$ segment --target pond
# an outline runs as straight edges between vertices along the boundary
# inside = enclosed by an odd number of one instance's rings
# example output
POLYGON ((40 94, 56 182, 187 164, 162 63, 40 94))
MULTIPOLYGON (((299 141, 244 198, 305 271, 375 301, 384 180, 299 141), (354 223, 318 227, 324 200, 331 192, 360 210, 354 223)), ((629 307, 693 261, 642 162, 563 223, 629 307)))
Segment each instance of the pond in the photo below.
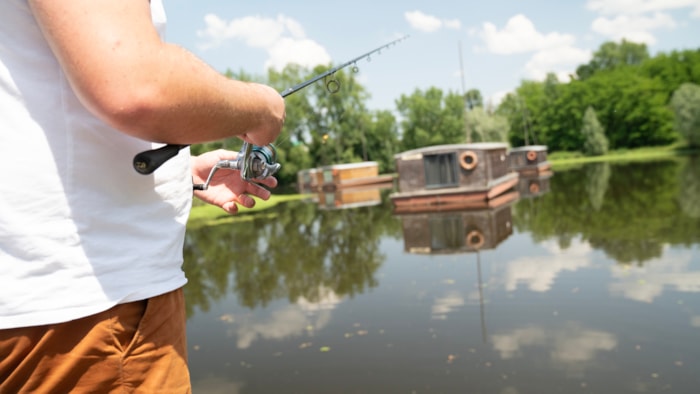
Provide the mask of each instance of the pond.
POLYGON ((700 157, 640 163, 597 163, 555 171, 552 177, 519 185, 517 198, 489 209, 395 215, 385 189, 371 205, 343 208, 327 202, 299 201, 235 221, 189 230, 185 251, 189 359, 194 393, 615 393, 696 393, 700 384, 700 157))

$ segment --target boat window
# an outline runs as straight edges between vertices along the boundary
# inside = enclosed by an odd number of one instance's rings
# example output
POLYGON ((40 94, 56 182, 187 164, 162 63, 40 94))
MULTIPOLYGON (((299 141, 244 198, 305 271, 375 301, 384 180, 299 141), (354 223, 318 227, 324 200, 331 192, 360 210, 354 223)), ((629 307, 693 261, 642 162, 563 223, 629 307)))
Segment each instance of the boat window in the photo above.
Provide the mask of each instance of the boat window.
POLYGON ((454 187, 458 186, 457 156, 455 152, 450 153, 429 155, 424 155, 424 160, 425 180, 426 188, 435 188, 454 187))

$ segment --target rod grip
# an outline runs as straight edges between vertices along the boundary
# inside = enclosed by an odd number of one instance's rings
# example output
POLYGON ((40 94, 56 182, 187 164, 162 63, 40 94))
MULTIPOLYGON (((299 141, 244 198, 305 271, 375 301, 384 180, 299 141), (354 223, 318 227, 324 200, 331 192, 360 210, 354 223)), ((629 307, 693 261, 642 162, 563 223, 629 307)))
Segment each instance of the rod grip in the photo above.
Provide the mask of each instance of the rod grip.
POLYGON ((160 148, 146 151, 136 154, 133 160, 133 167, 139 174, 147 175, 152 173, 164 163, 168 160, 177 155, 180 150, 189 145, 179 145, 169 144, 160 148))

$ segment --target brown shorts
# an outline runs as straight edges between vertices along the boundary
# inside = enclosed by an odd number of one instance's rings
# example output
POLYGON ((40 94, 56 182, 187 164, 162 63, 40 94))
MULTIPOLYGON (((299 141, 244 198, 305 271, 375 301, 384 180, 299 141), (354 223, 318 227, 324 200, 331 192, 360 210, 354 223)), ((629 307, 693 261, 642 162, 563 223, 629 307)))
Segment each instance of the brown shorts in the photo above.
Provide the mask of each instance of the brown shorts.
POLYGON ((0 330, 0 394, 13 393, 191 393, 187 364, 184 298, 182 288, 148 300, 118 305, 102 313, 65 323, 34 327, 0 330))

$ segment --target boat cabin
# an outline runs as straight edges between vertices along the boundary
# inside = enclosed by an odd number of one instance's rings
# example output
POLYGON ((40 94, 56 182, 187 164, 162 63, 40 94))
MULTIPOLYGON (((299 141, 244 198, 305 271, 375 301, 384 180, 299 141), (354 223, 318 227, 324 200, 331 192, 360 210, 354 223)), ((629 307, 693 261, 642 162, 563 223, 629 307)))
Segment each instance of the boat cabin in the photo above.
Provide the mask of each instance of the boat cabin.
POLYGON ((547 147, 543 145, 531 145, 527 146, 517 147, 511 149, 508 154, 510 167, 513 171, 517 171, 521 174, 537 174, 550 171, 551 165, 547 158, 547 147))
POLYGON ((464 208, 484 206, 488 205, 488 201, 514 188, 518 181, 518 174, 510 170, 508 160, 507 145, 503 143, 473 143, 432 146, 403 152, 395 156, 396 167, 398 174, 397 191, 390 196, 396 210, 414 211, 433 207, 437 205, 454 208, 464 208))

